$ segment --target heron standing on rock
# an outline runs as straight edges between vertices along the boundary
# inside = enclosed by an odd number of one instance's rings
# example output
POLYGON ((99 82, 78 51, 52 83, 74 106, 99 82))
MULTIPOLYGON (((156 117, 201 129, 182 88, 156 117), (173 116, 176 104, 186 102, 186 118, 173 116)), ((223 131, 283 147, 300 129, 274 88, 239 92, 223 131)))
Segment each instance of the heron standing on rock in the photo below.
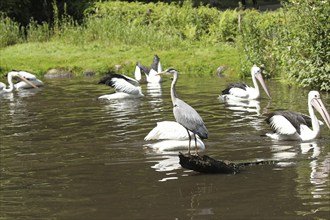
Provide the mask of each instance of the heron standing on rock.
POLYGON ((190 154, 191 138, 190 132, 192 132, 194 135, 195 146, 196 154, 198 154, 197 149, 197 139, 196 135, 197 135, 202 139, 207 139, 208 137, 208 131, 201 117, 194 108, 193 108, 185 102, 177 97, 176 90, 176 83, 178 79, 178 72, 177 70, 173 68, 169 68, 162 72, 158 73, 159 74, 165 73, 174 75, 173 76, 173 80, 171 84, 171 98, 173 105, 173 113, 175 118, 177 122, 183 126, 187 131, 189 137, 189 141, 188 154, 190 154))

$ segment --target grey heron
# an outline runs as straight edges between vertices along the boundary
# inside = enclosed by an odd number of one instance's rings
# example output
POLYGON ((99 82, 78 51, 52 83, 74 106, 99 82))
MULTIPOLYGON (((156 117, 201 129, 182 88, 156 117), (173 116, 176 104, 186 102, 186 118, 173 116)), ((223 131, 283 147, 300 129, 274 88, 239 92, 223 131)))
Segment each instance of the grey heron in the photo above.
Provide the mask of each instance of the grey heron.
POLYGON ((271 98, 265 83, 262 76, 262 72, 260 68, 258 66, 254 65, 251 69, 251 74, 254 87, 250 87, 247 85, 243 83, 238 82, 230 84, 222 91, 222 95, 220 95, 220 99, 224 100, 225 101, 228 99, 247 99, 251 100, 252 99, 256 99, 260 98, 260 92, 259 87, 257 81, 258 80, 263 88, 268 97, 271 98))
POLYGON ((320 124, 324 124, 316 118, 313 107, 320 113, 320 114, 329 128, 330 128, 330 119, 329 114, 326 109, 321 99, 319 92, 315 91, 310 91, 308 95, 308 104, 309 116, 298 112, 284 111, 276 111, 269 114, 265 121, 270 125, 274 132, 275 133, 267 133, 266 136, 278 140, 297 140, 306 141, 316 139, 320 134, 320 124))
POLYGON ((119 74, 112 73, 108 74, 99 81, 98 84, 104 84, 108 86, 112 87, 115 89, 115 93, 103 95, 98 98, 100 99, 109 99, 107 100, 115 99, 136 98, 138 98, 144 96, 141 89, 139 82, 134 79, 129 77, 125 75, 119 74))
POLYGON ((207 139, 208 137, 208 131, 201 117, 194 108, 193 108, 185 102, 177 97, 176 90, 176 85, 178 78, 178 72, 177 70, 173 68, 169 68, 164 71, 165 72, 160 72, 159 74, 165 73, 172 74, 173 76, 173 80, 171 84, 171 98, 173 106, 173 113, 175 118, 177 122, 183 126, 186 130, 189 137, 189 141, 188 154, 190 154, 191 140, 191 136, 190 132, 194 133, 195 146, 196 154, 198 153, 197 150, 197 135, 202 139, 207 139))
POLYGON ((42 86, 43 84, 44 83, 40 80, 36 78, 36 76, 28 72, 24 71, 19 71, 13 70, 7 74, 8 87, 7 89, 6 84, 2 83, 1 82, 0 88, 0 92, 11 92, 15 89, 18 90, 30 88, 38 88, 38 86, 42 86), (20 81, 14 84, 13 81, 14 78, 16 78, 22 81, 20 81))
POLYGON ((155 55, 152 63, 150 67, 150 68, 145 66, 138 62, 136 63, 135 74, 134 72, 135 78, 136 80, 140 81, 142 77, 141 74, 142 71, 145 74, 147 82, 150 83, 160 83, 162 80, 161 75, 160 75, 156 73, 162 72, 162 68, 161 64, 160 59, 157 55, 155 55))

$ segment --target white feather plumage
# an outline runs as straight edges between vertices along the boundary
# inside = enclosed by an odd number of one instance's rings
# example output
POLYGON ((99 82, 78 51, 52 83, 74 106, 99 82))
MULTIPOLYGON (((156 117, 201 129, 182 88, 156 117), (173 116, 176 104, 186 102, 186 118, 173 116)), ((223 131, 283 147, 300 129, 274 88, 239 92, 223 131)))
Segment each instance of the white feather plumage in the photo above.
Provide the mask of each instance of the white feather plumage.
MULTIPOLYGON (((151 130, 148 135, 143 139, 147 141, 154 140, 162 140, 155 143, 145 144, 150 148, 161 151, 188 150, 189 146, 189 137, 187 131, 183 126, 176 122, 172 121, 164 121, 160 122, 157 122, 157 126, 151 130)), ((204 150, 205 146, 202 140, 196 135, 196 142, 198 150, 204 150)), ((192 132, 190 132, 192 138, 191 142, 194 142, 193 138, 194 136, 192 132)))

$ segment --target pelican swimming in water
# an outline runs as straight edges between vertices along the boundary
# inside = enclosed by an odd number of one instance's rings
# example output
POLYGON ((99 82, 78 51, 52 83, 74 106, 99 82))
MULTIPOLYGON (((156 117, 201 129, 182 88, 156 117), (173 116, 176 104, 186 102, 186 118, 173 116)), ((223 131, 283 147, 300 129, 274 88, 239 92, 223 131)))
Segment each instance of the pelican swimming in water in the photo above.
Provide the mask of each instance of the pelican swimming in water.
POLYGON ((13 70, 7 74, 8 88, 7 88, 6 84, 2 83, 0 83, 0 91, 1 93, 8 92, 12 92, 14 89, 17 90, 32 88, 37 88, 44 85, 42 81, 36 78, 36 76, 32 74, 25 71, 17 71, 13 70), (23 80, 14 84, 13 81, 13 79, 16 79, 23 80))
POLYGON ((113 87, 115 89, 115 93, 103 95, 98 98, 100 99, 109 99, 107 100, 115 99, 136 98, 138 98, 144 96, 141 89, 139 82, 134 79, 124 75, 111 73, 107 75, 100 80, 98 84, 105 84, 105 85, 113 87))
POLYGON ((170 68, 157 74, 167 73, 173 75, 173 80, 171 84, 171 98, 173 106, 173 113, 175 118, 177 122, 185 128, 189 137, 188 154, 190 154, 191 140, 192 132, 194 137, 195 142, 195 146, 196 154, 198 153, 197 140, 197 136, 201 139, 208 139, 208 131, 201 117, 194 108, 193 108, 182 100, 177 97, 176 90, 176 85, 178 78, 178 72, 175 68, 170 68))
POLYGON ((306 141, 315 139, 319 137, 320 133, 320 124, 324 124, 318 120, 314 112, 314 108, 319 112, 322 117, 329 128, 330 128, 330 119, 329 114, 326 109, 321 99, 319 92, 315 91, 310 91, 308 95, 308 106, 309 116, 298 112, 284 111, 276 111, 270 114, 265 120, 271 127, 275 133, 267 133, 266 136, 276 140, 297 140, 306 141))
MULTIPOLYGON (((157 122, 157 126, 151 130, 148 134, 144 139, 145 141, 156 140, 162 140, 155 143, 147 144, 148 147, 161 151, 170 151, 177 150, 188 149, 189 145, 189 137, 187 131, 183 126, 176 122, 172 121, 164 121, 160 122, 157 122)), ((197 135, 197 148, 200 150, 204 150, 205 146, 202 140, 197 135)), ((189 131, 190 136, 194 134, 189 131)))
POLYGON ((147 82, 150 83, 159 83, 162 81, 162 77, 158 73, 162 72, 162 68, 161 64, 160 59, 157 55, 155 55, 152 63, 150 67, 151 68, 142 65, 141 63, 137 62, 136 64, 135 73, 134 71, 135 79, 139 81, 140 81, 142 77, 141 75, 141 71, 145 74, 147 82))
POLYGON ((257 80, 259 81, 265 92, 270 99, 270 95, 267 88, 262 76, 261 70, 258 66, 254 65, 251 69, 251 74, 254 87, 250 87, 243 83, 239 83, 239 82, 228 85, 226 89, 222 91, 222 96, 221 94, 219 98, 225 101, 228 99, 248 99, 248 100, 261 98, 260 97, 260 93, 259 86, 257 82, 257 80))

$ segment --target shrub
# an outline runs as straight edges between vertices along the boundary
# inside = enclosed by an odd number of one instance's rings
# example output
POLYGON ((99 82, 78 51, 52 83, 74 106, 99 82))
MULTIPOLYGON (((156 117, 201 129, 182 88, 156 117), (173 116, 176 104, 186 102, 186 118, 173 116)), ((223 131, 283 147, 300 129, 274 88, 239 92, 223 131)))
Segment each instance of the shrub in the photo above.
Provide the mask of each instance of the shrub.
POLYGON ((25 39, 22 37, 21 30, 21 29, 18 23, 12 20, 4 14, 2 13, 0 13, 0 32, 1 30, 0 39, 0 48, 7 46, 13 45, 19 43, 20 43, 25 39))
POLYGON ((242 13, 241 31, 239 33, 239 49, 242 55, 242 70, 243 76, 247 75, 250 68, 254 63, 265 66, 268 77, 274 77, 280 75, 290 81, 298 84, 302 86, 326 91, 330 91, 330 55, 329 51, 330 41, 330 25, 329 21, 330 5, 323 1, 289 0, 283 9, 273 12, 262 13, 255 11, 246 11, 242 13))
POLYGON ((330 55, 329 51, 330 45, 330 24, 329 20, 330 10, 330 4, 326 1, 322 0, 318 1, 294 0, 289 0, 285 7, 287 10, 287 27, 286 25, 287 34, 283 35, 285 44, 283 50, 286 49, 282 55, 281 59, 285 65, 282 65, 282 71, 288 73, 288 78, 293 80, 305 87, 310 87, 326 91, 330 91, 330 55))
POLYGON ((48 23, 45 22, 41 25, 37 24, 37 22, 32 19, 31 19, 29 24, 26 28, 26 37, 28 42, 42 42, 46 41, 50 39, 52 35, 51 28, 50 28, 48 23))
POLYGON ((241 13, 241 19, 240 32, 238 44, 241 51, 242 61, 241 69, 242 68, 241 73, 243 77, 250 75, 250 70, 253 64, 256 64, 264 67, 266 75, 268 78, 276 76, 278 72, 277 57, 275 56, 277 51, 275 49, 277 45, 281 42, 281 33, 284 21, 283 14, 278 12, 274 12, 262 13, 258 11, 253 10, 251 11, 245 11, 241 13))

